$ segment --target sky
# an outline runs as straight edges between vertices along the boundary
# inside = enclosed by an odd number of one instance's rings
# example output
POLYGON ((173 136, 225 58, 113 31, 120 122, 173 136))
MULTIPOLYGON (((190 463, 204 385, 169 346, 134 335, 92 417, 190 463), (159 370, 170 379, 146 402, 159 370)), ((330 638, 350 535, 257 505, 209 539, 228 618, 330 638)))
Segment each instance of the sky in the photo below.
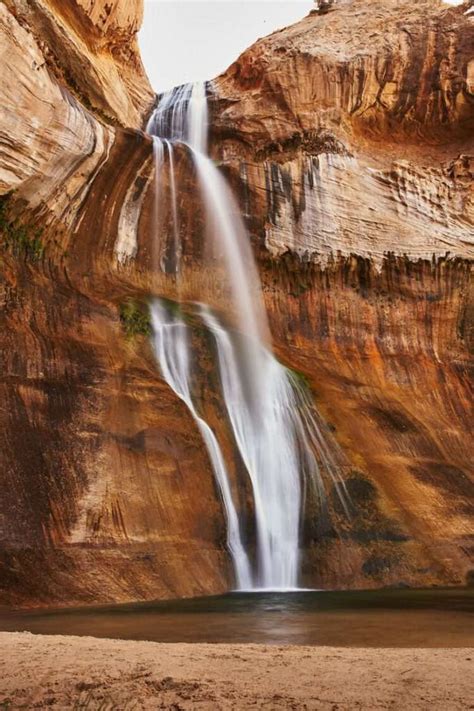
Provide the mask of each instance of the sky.
POLYGON ((295 22, 305 16, 314 6, 313 0, 145 0, 145 16, 139 39, 142 57, 148 76, 155 91, 160 92, 184 82, 212 79, 223 71, 246 49, 254 43, 256 39, 295 22))
MULTIPOLYGON (((159 92, 186 82, 211 79, 223 71, 247 48, 259 38, 297 21, 306 15, 314 6, 313 0, 145 0, 145 17, 139 39, 142 57, 148 75, 155 91, 159 92)), ((463 0, 445 0, 451 4, 460 4, 463 0)))

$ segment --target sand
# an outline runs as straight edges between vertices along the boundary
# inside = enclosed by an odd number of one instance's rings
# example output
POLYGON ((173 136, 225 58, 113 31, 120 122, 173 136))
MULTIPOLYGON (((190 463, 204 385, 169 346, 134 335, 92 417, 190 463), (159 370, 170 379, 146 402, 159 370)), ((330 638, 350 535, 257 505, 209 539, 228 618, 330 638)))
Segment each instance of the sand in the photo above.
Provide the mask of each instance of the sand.
POLYGON ((165 644, 65 636, 46 636, 23 633, 0 633, 0 709, 24 708, 125 710, 154 709, 299 709, 329 709, 333 711, 360 709, 444 709, 474 709, 474 649, 368 649, 290 646, 183 644, 165 644))

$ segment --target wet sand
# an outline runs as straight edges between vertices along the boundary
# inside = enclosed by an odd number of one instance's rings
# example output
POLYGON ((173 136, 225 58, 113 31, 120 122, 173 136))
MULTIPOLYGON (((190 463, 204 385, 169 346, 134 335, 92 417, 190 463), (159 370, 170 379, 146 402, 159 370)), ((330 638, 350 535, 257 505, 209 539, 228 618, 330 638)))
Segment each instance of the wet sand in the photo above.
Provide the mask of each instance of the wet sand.
POLYGON ((190 710, 195 709, 320 709, 338 711, 358 709, 443 710, 474 708, 474 649, 372 649, 302 646, 210 644, 164 644, 151 642, 98 639, 92 637, 50 636, 1 632, 0 637, 0 709, 28 708, 125 710, 154 709, 190 710))

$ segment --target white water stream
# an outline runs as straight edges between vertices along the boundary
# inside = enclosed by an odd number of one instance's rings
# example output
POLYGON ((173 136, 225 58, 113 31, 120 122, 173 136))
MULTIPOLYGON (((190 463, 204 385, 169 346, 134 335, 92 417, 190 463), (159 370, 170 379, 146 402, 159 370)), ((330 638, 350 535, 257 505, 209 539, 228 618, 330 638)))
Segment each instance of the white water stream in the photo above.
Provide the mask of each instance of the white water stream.
POLYGON ((213 431, 195 409, 190 388, 191 379, 190 372, 190 346, 188 336, 188 328, 180 315, 171 313, 160 300, 154 300, 151 305, 151 316, 154 335, 154 348, 164 378, 174 391, 188 407, 196 422, 206 445, 213 469, 221 494, 225 509, 227 528, 227 546, 233 560, 237 587, 243 589, 251 587, 252 579, 248 557, 242 544, 238 517, 233 501, 224 459, 216 437, 213 431))
POLYGON ((176 202, 177 191, 173 160, 173 141, 185 142, 192 152, 207 217, 209 235, 214 249, 221 252, 232 299, 238 332, 230 331, 207 306, 199 305, 200 318, 214 337, 223 398, 234 439, 251 484, 256 528, 256 564, 252 567, 242 541, 239 519, 225 462, 215 433, 198 413, 192 399, 192 354, 187 325, 182 317, 169 311, 161 300, 154 300, 151 305, 155 350, 164 378, 188 407, 195 419, 206 445, 223 501, 226 516, 228 548, 233 560, 238 589, 292 589, 298 587, 300 566, 299 544, 305 483, 307 478, 319 496, 325 494, 316 454, 331 477, 335 479, 335 466, 304 390, 295 377, 275 359, 271 351, 268 326, 260 290, 260 284, 247 233, 236 202, 224 178, 206 154, 207 140, 207 105, 205 84, 181 86, 162 97, 148 124, 147 131, 155 136, 156 210, 160 209, 160 176, 163 169, 164 144, 168 149, 174 235, 174 271, 179 272, 181 250, 176 202))

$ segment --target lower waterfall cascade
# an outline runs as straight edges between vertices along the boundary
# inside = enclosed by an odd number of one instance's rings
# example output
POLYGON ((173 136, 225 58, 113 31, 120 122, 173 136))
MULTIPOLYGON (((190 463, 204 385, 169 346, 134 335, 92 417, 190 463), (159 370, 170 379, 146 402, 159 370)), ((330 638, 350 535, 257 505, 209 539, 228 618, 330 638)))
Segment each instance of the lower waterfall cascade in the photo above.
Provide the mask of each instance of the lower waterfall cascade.
POLYGON ((298 589, 301 566, 300 541, 306 488, 311 489, 319 502, 325 499, 324 472, 328 475, 345 507, 344 485, 322 425, 304 385, 293 372, 280 364, 271 351, 269 329, 260 289, 260 282, 249 239, 238 205, 223 176, 207 154, 208 113, 205 82, 180 86, 162 96, 148 123, 147 130, 153 136, 155 171, 155 228, 158 233, 162 173, 165 167, 169 172, 173 244, 159 260, 160 269, 176 276, 178 289, 183 252, 178 207, 178 182, 175 174, 174 147, 182 143, 193 160, 206 218, 206 230, 212 249, 222 254, 223 268, 236 321, 235 329, 229 327, 220 316, 205 304, 195 304, 196 314, 213 340, 220 379, 220 392, 234 441, 250 484, 255 522, 255 561, 246 549, 238 508, 222 448, 213 429, 193 402, 193 357, 190 328, 179 309, 170 309, 165 300, 156 298, 150 304, 154 351, 164 379, 189 409, 205 443, 223 505, 227 529, 227 545, 234 569, 236 589, 298 589))

